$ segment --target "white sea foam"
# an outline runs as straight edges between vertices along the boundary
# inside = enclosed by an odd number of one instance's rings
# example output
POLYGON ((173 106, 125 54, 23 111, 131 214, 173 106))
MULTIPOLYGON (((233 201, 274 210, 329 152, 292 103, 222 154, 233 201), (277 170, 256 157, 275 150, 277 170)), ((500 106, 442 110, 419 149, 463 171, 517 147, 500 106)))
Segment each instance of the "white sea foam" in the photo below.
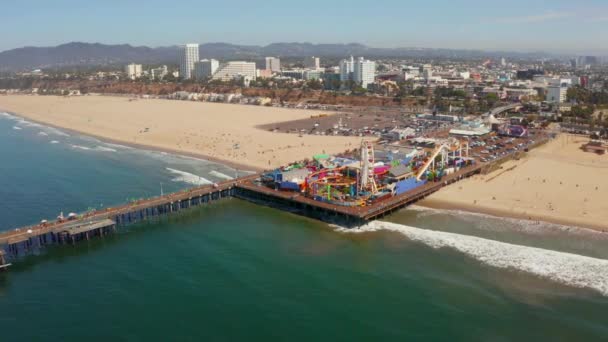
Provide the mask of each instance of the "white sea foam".
POLYGON ((42 125, 28 121, 24 119, 21 119, 17 122, 20 124, 24 126, 31 127, 43 127, 42 125))
POLYGON ((42 131, 37 134, 40 136, 48 136, 48 133, 44 132, 42 132, 42 131))
POLYGON ((221 173, 217 171, 211 171, 209 174, 212 176, 223 179, 228 180, 233 180, 234 178, 225 174, 221 173))
POLYGON ((209 180, 194 174, 166 167, 168 168, 165 169, 178 176, 174 178, 173 177, 172 181, 177 182, 181 182, 190 184, 195 185, 206 185, 214 183, 209 180))
POLYGON ((112 148, 119 149, 132 150, 133 148, 128 146, 117 144, 109 143, 105 143, 105 145, 110 147, 112 148))
POLYGON ((351 233, 373 232, 383 230, 401 233, 413 241, 419 242, 436 249, 447 247, 452 248, 491 266, 506 269, 512 269, 526 272, 570 286, 593 289, 608 297, 608 260, 532 247, 517 245, 471 236, 428 230, 392 223, 376 221, 356 229, 350 229, 338 228, 339 231, 351 233))
POLYGON ((78 145, 71 145, 72 148, 76 149, 87 150, 91 150, 91 148, 89 147, 78 145))
POLYGON ((16 130, 22 130, 22 128, 18 126, 13 126, 13 129, 16 130))
MULTIPOLYGON (((549 232, 554 232, 558 231, 567 233, 571 235, 579 235, 603 239, 608 239, 608 234, 596 230, 547 222, 505 217, 494 216, 492 215, 459 210, 445 209, 436 209, 413 205, 406 209, 419 212, 418 217, 423 217, 435 215, 452 215, 464 220, 473 220, 476 222, 482 222, 478 219, 486 219, 502 221, 510 224, 508 230, 517 230, 523 232, 534 234, 545 234, 549 232)), ((499 226, 492 224, 484 228, 495 230, 503 230, 499 226)))
POLYGON ((45 126, 44 129, 51 134, 52 134, 65 137, 70 137, 70 135, 58 129, 51 127, 45 126))
POLYGON ((112 148, 101 146, 97 146, 95 149, 95 150, 105 152, 117 152, 117 150, 112 148))
POLYGON ((60 142, 56 140, 52 140, 51 142, 50 140, 50 144, 57 144, 60 142))

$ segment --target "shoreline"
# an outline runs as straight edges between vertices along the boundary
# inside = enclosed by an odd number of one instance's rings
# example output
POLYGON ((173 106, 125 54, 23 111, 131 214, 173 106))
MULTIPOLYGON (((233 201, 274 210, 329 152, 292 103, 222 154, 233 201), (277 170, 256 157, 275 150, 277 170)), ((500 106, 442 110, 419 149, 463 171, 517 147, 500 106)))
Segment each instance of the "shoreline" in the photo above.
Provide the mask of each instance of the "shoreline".
POLYGON ((15 96, 0 97, 0 108, 6 111, 34 122, 121 144, 199 158, 227 165, 239 169, 258 171, 270 169, 312 156, 319 153, 338 153, 358 146, 361 140, 351 137, 321 136, 298 136, 291 134, 271 132, 257 128, 261 125, 297 120, 315 115, 318 111, 198 102, 149 99, 133 101, 126 97, 88 96, 67 98, 52 96, 15 96))
POLYGON ((264 171, 263 169, 253 166, 234 162, 229 160, 213 157, 200 153, 196 153, 148 145, 114 139, 81 131, 71 128, 64 127, 30 118, 29 116, 4 109, 0 107, 0 112, 4 112, 15 117, 21 118, 33 123, 53 128, 74 135, 88 136, 99 140, 104 143, 116 144, 138 149, 159 152, 163 152, 179 156, 199 159, 219 164, 241 171, 255 173, 264 171))
POLYGON ((533 222, 541 222, 591 230, 602 233, 608 233, 608 226, 599 224, 591 224, 580 220, 550 217, 546 215, 529 214, 502 209, 454 202, 447 200, 432 198, 428 198, 416 203, 417 206, 428 209, 446 210, 455 211, 462 211, 468 213, 480 214, 492 216, 498 218, 508 218, 521 220, 525 220, 533 222))
MULTIPOLYGON (((461 211, 469 213, 483 214, 493 216, 499 218, 509 218, 543 222, 573 227, 589 229, 604 233, 608 232, 608 227, 604 225, 592 224, 578 220, 570 220, 562 218, 550 217, 546 215, 537 215, 529 214, 502 209, 469 204, 460 203, 444 199, 431 198, 427 198, 415 204, 418 206, 429 209, 448 210, 461 211)), ((104 143, 117 144, 138 149, 159 152, 163 152, 184 157, 189 157, 220 164, 230 167, 236 170, 248 172, 261 172, 263 169, 218 158, 211 157, 201 153, 195 153, 141 144, 109 138, 97 135, 36 120, 24 115, 0 108, 0 111, 19 118, 25 119, 30 122, 60 130, 73 135, 79 135, 91 137, 99 140, 104 143)))

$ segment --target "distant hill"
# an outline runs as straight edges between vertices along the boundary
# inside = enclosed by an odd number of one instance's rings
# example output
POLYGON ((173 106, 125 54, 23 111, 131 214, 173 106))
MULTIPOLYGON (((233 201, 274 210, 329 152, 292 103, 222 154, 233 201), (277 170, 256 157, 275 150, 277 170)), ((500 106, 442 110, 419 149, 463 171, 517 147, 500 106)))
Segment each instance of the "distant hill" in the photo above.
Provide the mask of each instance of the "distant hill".
MULTIPOLYGON (((27 70, 39 68, 53 68, 71 66, 91 66, 121 64, 126 64, 131 62, 147 64, 158 64, 162 63, 177 64, 178 56, 178 46, 152 48, 143 46, 119 45, 109 45, 94 43, 73 42, 53 47, 26 47, 0 52, 0 71, 12 71, 27 70)), ((225 43, 207 43, 200 46, 201 58, 234 59, 260 59, 266 56, 293 57, 315 56, 324 57, 344 57, 352 55, 369 57, 436 58, 483 58, 492 57, 535 58, 546 56, 546 54, 536 53, 488 52, 473 50, 432 49, 412 48, 373 48, 360 44, 275 43, 265 46, 257 46, 237 45, 225 43)))

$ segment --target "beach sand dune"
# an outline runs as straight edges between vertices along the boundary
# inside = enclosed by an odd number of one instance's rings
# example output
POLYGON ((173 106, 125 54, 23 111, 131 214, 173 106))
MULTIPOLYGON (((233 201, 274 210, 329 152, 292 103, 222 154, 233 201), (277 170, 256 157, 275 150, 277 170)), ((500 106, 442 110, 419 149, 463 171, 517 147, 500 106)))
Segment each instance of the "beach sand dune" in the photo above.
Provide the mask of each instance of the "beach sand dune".
POLYGON ((164 100, 130 100, 125 97, 91 96, 76 97, 34 96, 11 96, 0 97, 0 110, 9 111, 35 121, 118 142, 137 145, 207 158, 253 169, 267 169, 310 157, 317 153, 335 153, 359 147, 361 138, 325 136, 299 136, 291 134, 274 133, 255 128, 260 125, 307 118, 320 112, 255 106, 164 100))
POLYGON ((525 158, 508 162, 503 165, 502 169, 487 175, 482 175, 454 184, 431 196, 420 204, 431 207, 449 209, 458 209, 511 217, 588 227, 608 231, 608 157, 584 152, 579 148, 589 139, 568 135, 560 135, 558 138, 539 148, 531 151, 525 158))

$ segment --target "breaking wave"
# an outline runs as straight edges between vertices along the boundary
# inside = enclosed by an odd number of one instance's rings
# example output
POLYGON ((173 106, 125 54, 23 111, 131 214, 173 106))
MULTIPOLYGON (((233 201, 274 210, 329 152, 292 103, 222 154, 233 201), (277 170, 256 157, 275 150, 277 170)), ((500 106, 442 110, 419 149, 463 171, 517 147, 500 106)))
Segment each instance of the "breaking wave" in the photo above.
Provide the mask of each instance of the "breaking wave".
POLYGON ((225 174, 221 173, 217 171, 211 171, 209 174, 212 176, 223 179, 228 180, 233 180, 234 178, 225 174))
POLYGON ((50 144, 57 144, 60 142, 56 140, 52 140, 51 142, 50 140, 50 144))
POLYGON ((91 150, 91 148, 89 147, 78 145, 71 145, 72 148, 76 149, 87 150, 91 150))
POLYGON ((18 126, 13 126, 13 130, 22 130, 22 128, 18 126))
MULTIPOLYGON (((599 239, 608 239, 608 234, 591 229, 560 224, 542 221, 538 221, 516 218, 504 217, 466 211, 450 209, 438 209, 412 205, 406 210, 418 212, 418 218, 436 215, 449 215, 454 216, 464 220, 473 220, 479 223, 479 218, 495 220, 510 223, 509 230, 516 230, 532 234, 544 234, 557 231, 567 233, 571 235, 578 235, 591 237, 599 239)), ((486 229, 501 230, 501 228, 494 224, 487 225, 486 229)))
POLYGON ((19 119, 18 123, 24 126, 31 127, 44 127, 40 124, 31 122, 24 119, 19 119))
POLYGON ((117 150, 112 148, 101 146, 97 146, 95 149, 95 150, 105 152, 117 152, 117 150))
POLYGON ((533 247, 516 245, 477 237, 423 229, 392 223, 376 221, 356 229, 338 228, 340 232, 354 233, 373 232, 383 230, 401 233, 412 241, 419 242, 436 249, 447 247, 452 248, 491 266, 504 269, 512 269, 526 272, 567 285, 582 288, 589 288, 597 291, 608 297, 608 260, 561 252, 533 247))
POLYGON ((127 146, 118 144, 110 143, 105 143, 105 145, 111 147, 111 148, 120 149, 131 150, 134 148, 127 146))
POLYGON ((48 136, 48 133, 44 132, 42 132, 42 131, 37 134, 40 136, 48 136))
POLYGON ((44 129, 48 132, 55 135, 66 137, 70 137, 70 135, 60 130, 53 127, 51 127, 45 126, 44 129))
POLYGON ((166 167, 166 169, 177 176, 171 180, 177 182, 181 182, 190 184, 195 185, 204 185, 213 184, 213 182, 209 180, 194 174, 166 167))

